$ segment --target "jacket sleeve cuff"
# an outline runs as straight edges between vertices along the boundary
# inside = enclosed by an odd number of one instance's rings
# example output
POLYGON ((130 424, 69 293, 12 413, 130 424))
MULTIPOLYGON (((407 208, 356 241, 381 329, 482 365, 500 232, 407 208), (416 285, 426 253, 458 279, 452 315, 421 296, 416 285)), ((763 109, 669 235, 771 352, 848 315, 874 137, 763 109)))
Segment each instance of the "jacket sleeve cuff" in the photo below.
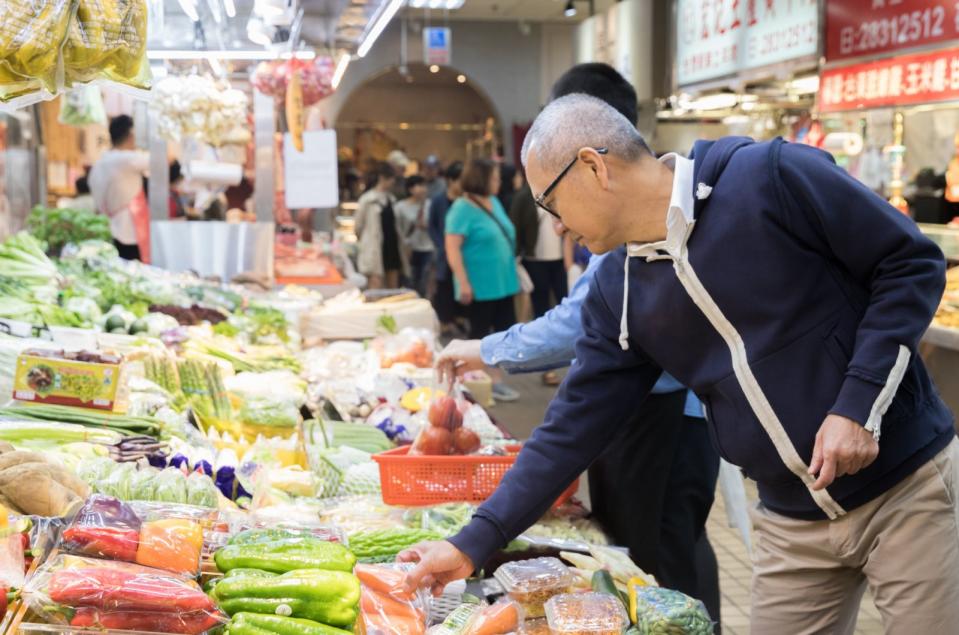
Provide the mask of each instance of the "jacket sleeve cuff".
POLYGON ((476 571, 480 570, 493 553, 505 546, 505 542, 500 533, 499 529, 489 520, 481 516, 474 516, 471 522, 456 535, 448 539, 451 544, 469 557, 476 571))
POLYGON ((865 426, 869 420, 872 409, 882 389, 881 385, 875 384, 854 376, 847 375, 836 400, 829 413, 845 417, 865 426))

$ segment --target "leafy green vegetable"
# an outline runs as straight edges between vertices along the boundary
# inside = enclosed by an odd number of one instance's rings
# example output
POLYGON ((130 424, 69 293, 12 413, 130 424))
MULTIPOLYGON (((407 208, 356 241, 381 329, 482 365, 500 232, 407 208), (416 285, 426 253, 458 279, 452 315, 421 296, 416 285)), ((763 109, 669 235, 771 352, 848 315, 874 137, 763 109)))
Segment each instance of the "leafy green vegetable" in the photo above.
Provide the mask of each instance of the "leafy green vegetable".
POLYGON ((48 208, 36 206, 26 220, 26 229, 39 240, 47 243, 47 253, 58 255, 66 244, 92 239, 109 241, 111 237, 108 217, 90 211, 84 210, 48 208))

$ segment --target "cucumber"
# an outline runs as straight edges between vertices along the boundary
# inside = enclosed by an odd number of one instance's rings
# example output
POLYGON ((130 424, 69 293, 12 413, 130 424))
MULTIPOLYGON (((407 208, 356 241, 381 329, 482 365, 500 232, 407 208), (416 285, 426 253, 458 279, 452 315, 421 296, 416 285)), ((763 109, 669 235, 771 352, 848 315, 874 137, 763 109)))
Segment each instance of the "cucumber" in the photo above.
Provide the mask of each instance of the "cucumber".
POLYGON ((628 614, 629 608, 628 600, 625 600, 616 586, 610 572, 604 569, 601 569, 594 572, 591 581, 591 586, 594 592, 611 595, 622 603, 628 614))

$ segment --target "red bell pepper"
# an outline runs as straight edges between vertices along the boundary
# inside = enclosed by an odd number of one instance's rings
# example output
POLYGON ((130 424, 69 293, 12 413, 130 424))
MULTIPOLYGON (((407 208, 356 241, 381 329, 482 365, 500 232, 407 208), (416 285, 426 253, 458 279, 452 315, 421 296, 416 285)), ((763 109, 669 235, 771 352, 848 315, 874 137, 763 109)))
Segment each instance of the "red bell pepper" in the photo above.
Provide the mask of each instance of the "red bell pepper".
POLYGON ((101 612, 94 608, 85 607, 77 610, 70 624, 75 627, 95 627, 109 629, 156 632, 161 633, 174 633, 186 635, 198 635, 218 625, 222 621, 220 616, 202 611, 189 613, 121 611, 115 612, 101 612))
POLYGON ((128 562, 135 562, 139 541, 139 532, 128 528, 117 528, 75 524, 63 531, 63 538, 69 551, 86 555, 128 562))
POLYGON ((193 582, 160 573, 153 573, 145 569, 141 571, 106 567, 87 567, 60 570, 53 573, 48 584, 49 597, 56 603, 71 607, 92 607, 107 611, 169 611, 189 612, 202 611, 215 612, 215 603, 193 582))

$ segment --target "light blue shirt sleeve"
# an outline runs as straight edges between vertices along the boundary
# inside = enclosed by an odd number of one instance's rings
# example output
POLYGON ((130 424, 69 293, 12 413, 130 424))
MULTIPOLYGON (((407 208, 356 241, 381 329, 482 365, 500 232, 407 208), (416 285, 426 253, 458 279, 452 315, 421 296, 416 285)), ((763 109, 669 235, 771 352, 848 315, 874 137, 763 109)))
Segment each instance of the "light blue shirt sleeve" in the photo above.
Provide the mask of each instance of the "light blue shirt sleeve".
MULTIPOLYGON (((568 366, 574 358, 574 344, 582 334, 581 309, 596 271, 607 254, 593 256, 584 272, 561 303, 539 318, 527 323, 516 324, 507 330, 484 337, 481 342, 481 356, 485 364, 497 367, 510 373, 539 372, 568 366)), ((684 386, 665 372, 653 389, 654 393, 662 394, 683 390, 684 386)), ((702 406, 692 391, 688 391, 685 415, 703 418, 702 406)))

